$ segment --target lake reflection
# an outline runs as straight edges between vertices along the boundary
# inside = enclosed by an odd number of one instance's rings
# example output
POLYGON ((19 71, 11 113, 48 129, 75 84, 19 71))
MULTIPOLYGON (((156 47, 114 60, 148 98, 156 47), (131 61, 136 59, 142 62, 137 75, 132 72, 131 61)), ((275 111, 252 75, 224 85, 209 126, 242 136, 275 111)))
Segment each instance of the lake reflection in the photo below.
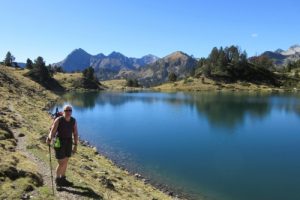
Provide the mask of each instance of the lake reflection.
POLYGON ((153 180, 167 184, 191 194, 192 198, 199 199, 203 197, 210 199, 254 199, 258 200, 275 199, 300 199, 300 162, 299 158, 300 146, 299 124, 300 120, 300 100, 298 94, 278 94, 220 93, 209 92, 193 93, 160 93, 148 92, 128 93, 106 92, 91 92, 87 93, 68 93, 63 96, 62 102, 57 105, 61 107, 67 103, 73 104, 74 114, 78 121, 81 137, 90 141, 102 151, 120 164, 133 169, 153 178, 153 180))

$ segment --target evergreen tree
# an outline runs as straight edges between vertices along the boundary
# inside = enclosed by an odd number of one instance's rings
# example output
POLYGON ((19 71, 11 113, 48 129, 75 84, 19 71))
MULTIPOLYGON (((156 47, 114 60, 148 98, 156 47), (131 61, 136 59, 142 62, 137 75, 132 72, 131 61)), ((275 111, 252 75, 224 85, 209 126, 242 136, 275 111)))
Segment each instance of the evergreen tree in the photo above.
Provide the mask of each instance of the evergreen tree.
POLYGON ((5 57, 4 61, 4 65, 8 66, 12 66, 13 64, 13 60, 14 62, 15 58, 10 52, 11 51, 8 51, 5 57))
POLYGON ((83 70, 82 74, 83 72, 83 76, 85 79, 94 81, 98 78, 96 78, 94 72, 94 68, 93 67, 89 67, 87 68, 84 70, 83 70))
POLYGON ((127 79, 126 84, 126 86, 131 87, 140 87, 140 86, 137 79, 127 79))
POLYGON ((294 76, 294 77, 298 79, 299 77, 299 70, 296 70, 294 76))
POLYGON ((25 68, 29 69, 29 70, 33 69, 33 64, 32 60, 28 58, 26 62, 26 64, 25 68))
POLYGON ((171 82, 176 82, 177 78, 177 75, 173 72, 171 72, 168 77, 168 80, 171 82))
POLYGON ((39 56, 34 62, 33 65, 32 69, 28 72, 29 77, 30 76, 37 81, 41 83, 44 83, 50 80, 51 78, 51 76, 48 69, 47 68, 45 64, 45 62, 43 58, 39 56))
POLYGON ((59 73, 57 72, 61 73, 64 73, 64 71, 62 67, 60 66, 56 66, 56 64, 53 68, 54 73, 59 73))
POLYGON ((209 56, 209 60, 213 65, 217 65, 218 63, 219 55, 219 51, 217 47, 214 47, 211 52, 209 56))

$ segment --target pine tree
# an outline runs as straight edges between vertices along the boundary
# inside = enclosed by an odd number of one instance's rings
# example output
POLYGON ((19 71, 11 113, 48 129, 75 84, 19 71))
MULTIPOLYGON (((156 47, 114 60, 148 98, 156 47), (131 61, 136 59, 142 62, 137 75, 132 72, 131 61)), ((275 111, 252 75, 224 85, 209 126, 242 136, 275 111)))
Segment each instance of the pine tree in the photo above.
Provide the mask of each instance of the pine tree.
POLYGON ((89 67, 87 68, 84 70, 83 70, 82 74, 83 72, 83 76, 85 79, 95 81, 96 79, 95 75, 94 74, 94 68, 93 67, 89 67))
POLYGON ((32 69, 28 72, 29 77, 30 76, 37 81, 41 83, 44 83, 50 80, 51 78, 51 76, 45 64, 45 62, 43 58, 39 56, 34 62, 33 65, 32 69))
POLYGON ((171 82, 175 82, 177 79, 177 75, 173 72, 171 72, 168 77, 168 80, 171 82))
POLYGON ((8 66, 12 66, 13 65, 13 61, 15 60, 14 56, 9 52, 11 51, 8 51, 4 60, 4 65, 8 66))
POLYGON ((29 70, 33 69, 33 64, 32 60, 28 58, 26 62, 26 64, 25 68, 29 69, 29 70))
POLYGON ((298 79, 299 77, 299 72, 300 71, 296 70, 294 76, 294 77, 298 79))
POLYGON ((210 63, 211 62, 214 66, 215 65, 219 64, 217 63, 219 58, 219 51, 217 47, 214 47, 211 52, 209 56, 210 63))

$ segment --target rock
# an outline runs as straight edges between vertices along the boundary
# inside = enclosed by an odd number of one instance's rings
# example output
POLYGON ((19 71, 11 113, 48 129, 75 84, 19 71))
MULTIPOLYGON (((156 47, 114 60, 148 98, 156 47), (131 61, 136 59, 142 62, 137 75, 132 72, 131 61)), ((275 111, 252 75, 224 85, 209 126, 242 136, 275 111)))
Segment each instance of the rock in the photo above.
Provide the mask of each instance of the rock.
POLYGON ((144 178, 141 180, 145 183, 148 183, 150 181, 148 179, 144 178))
POLYGON ((170 190, 167 194, 170 196, 173 196, 175 194, 171 191, 170 190))
POLYGON ((6 149, 11 152, 15 152, 15 147, 11 147, 11 146, 6 149))
POLYGON ((26 135, 23 133, 21 133, 17 136, 20 137, 24 137, 26 135))
POLYGON ((26 192, 30 192, 34 190, 33 186, 31 185, 27 185, 25 189, 26 192))
POLYGON ((92 171, 92 168, 86 165, 82 166, 81 168, 85 170, 92 171))
POLYGON ((22 194, 21 199, 24 200, 30 199, 30 195, 28 194, 22 194))
POLYGON ((92 177, 92 178, 97 179, 98 177, 98 175, 97 174, 93 174, 92 177))
POLYGON ((141 178, 142 176, 140 174, 136 173, 133 175, 137 178, 141 178))
POLYGON ((93 147, 94 154, 97 155, 99 154, 98 151, 96 147, 93 147))
POLYGON ((85 140, 80 142, 82 146, 89 146, 89 142, 85 140))
POLYGON ((103 184, 101 185, 103 185, 107 188, 113 190, 115 190, 115 187, 111 180, 105 177, 106 176, 101 176, 99 181, 103 184))

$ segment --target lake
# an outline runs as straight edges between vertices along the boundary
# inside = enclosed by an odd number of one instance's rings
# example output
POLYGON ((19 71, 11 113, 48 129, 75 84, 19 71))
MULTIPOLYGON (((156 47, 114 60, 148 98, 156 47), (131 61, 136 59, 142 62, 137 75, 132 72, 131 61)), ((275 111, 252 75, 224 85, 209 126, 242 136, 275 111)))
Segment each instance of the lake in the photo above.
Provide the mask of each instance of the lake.
POLYGON ((175 93, 145 92, 89 92, 87 93, 66 93, 58 104, 59 109, 66 103, 73 105, 73 114, 77 120, 81 139, 87 140, 102 152, 120 165, 149 177, 154 182, 165 184, 177 190, 189 194, 190 199, 255 200, 295 200, 300 199, 300 94, 273 94, 221 92, 175 93))

